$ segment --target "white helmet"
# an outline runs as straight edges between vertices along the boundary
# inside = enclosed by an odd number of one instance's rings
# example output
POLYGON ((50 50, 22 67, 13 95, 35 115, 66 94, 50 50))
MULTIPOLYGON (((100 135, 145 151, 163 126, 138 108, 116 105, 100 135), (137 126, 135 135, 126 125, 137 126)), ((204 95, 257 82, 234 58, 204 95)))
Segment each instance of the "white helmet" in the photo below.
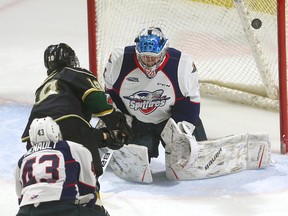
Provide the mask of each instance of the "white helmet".
POLYGON ((38 143, 47 141, 56 142, 62 140, 62 137, 59 126, 58 125, 51 117, 46 117, 44 118, 37 118, 33 120, 30 126, 29 132, 30 142, 31 140, 31 145, 34 145, 38 143))

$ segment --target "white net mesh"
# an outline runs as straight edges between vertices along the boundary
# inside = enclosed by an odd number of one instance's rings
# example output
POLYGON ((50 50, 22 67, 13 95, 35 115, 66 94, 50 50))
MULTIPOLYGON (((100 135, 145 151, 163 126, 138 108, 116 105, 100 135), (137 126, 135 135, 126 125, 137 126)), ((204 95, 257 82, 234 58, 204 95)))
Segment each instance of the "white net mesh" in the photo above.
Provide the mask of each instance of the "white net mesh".
POLYGON ((277 0, 272 0, 154 0, 96 0, 96 36, 98 75, 100 82, 102 82, 102 74, 110 52, 114 47, 132 45, 136 36, 143 27, 158 26, 169 39, 171 46, 191 55, 198 69, 201 86, 201 94, 215 95, 227 99, 268 109, 278 110, 278 73, 277 28, 277 0), (251 25, 251 21, 256 18, 262 20, 262 26, 258 29, 254 29, 251 25))

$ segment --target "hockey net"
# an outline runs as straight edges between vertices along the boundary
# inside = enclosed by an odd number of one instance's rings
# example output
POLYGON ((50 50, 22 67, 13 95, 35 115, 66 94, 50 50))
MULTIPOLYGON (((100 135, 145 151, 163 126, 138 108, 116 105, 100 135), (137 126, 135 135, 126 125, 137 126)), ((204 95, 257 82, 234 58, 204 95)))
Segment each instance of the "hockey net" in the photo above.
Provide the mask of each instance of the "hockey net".
MULTIPOLYGON (((95 73, 99 80, 103 84, 102 74, 110 53, 113 48, 121 46, 133 45, 135 37, 142 28, 153 26, 158 26, 169 39, 170 46, 190 54, 198 69, 201 95, 212 95, 237 102, 271 110, 279 110, 278 42, 277 37, 277 0, 134 0, 87 0, 88 11, 90 68, 95 73), (259 18, 261 25, 257 25, 257 19, 253 28, 252 21, 259 18)), ((281 47, 285 52, 287 47, 281 47)))

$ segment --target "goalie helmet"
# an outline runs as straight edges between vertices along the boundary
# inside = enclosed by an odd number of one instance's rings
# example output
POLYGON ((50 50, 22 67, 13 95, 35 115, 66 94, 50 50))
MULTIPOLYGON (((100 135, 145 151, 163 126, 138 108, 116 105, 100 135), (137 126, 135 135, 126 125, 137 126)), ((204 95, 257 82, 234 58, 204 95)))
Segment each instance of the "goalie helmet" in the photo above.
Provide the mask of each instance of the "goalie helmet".
POLYGON ((158 68, 164 60, 168 46, 168 39, 165 37, 160 28, 156 27, 150 27, 142 30, 140 32, 136 38, 135 40, 136 46, 136 51, 137 59, 144 70, 146 75, 148 78, 152 78, 156 76, 158 68))
POLYGON ((49 141, 53 142, 57 142, 63 139, 62 138, 62 137, 59 126, 58 125, 51 117, 47 117, 43 118, 37 118, 33 120, 30 126, 29 132, 30 142, 31 140, 31 145, 34 145, 41 142, 45 142, 49 141))
POLYGON ((64 43, 59 43, 61 44, 52 45, 48 46, 44 52, 44 64, 47 69, 47 74, 50 75, 54 70, 59 69, 63 67, 79 67, 79 62, 77 57, 73 49, 68 45, 64 43))

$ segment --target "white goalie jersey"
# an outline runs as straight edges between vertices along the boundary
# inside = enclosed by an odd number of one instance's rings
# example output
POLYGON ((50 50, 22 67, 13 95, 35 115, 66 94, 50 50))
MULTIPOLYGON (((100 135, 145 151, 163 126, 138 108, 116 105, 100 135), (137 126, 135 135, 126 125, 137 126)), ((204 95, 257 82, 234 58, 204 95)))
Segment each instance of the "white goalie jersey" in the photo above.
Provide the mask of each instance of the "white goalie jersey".
POLYGON ((172 48, 167 49, 166 57, 159 69, 156 76, 152 79, 148 79, 136 58, 135 46, 129 46, 124 48, 118 48, 114 49, 105 68, 104 77, 106 89, 119 110, 131 116, 135 116, 141 122, 157 124, 166 120, 173 116, 176 122, 185 120, 191 123, 195 123, 199 120, 200 99, 198 79, 198 74, 195 66, 191 58, 186 54, 172 48), (184 109, 190 111, 182 114, 184 109))

